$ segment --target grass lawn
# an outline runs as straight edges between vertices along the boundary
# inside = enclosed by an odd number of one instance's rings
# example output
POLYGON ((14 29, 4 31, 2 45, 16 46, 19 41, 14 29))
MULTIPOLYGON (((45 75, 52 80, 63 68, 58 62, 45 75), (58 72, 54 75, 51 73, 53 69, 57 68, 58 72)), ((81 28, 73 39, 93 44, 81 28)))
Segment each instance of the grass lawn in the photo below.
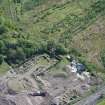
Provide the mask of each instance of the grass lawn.
POLYGON ((97 104, 98 105, 105 105, 105 98, 104 100, 97 104))

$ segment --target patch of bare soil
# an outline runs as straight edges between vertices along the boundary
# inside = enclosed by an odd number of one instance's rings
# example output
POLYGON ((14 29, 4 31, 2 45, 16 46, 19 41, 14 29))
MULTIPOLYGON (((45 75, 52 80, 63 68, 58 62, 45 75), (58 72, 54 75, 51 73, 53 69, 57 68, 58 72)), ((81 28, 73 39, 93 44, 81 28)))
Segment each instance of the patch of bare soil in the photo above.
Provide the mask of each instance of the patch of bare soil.
MULTIPOLYGON (((0 105, 54 105, 52 104, 59 105, 60 102, 61 104, 62 105, 67 105, 67 103, 76 99, 79 97, 83 97, 81 96, 84 95, 85 92, 90 90, 91 85, 94 85, 95 82, 97 82, 96 78, 91 78, 87 77, 83 80, 79 78, 78 79, 77 73, 72 73, 70 68, 67 68, 65 64, 65 70, 56 74, 52 74, 48 69, 49 67, 49 63, 48 66, 43 66, 43 67, 38 64, 33 66, 33 61, 36 62, 34 61, 36 60, 31 60, 31 66, 28 67, 32 69, 29 69, 27 70, 23 73, 18 72, 14 73, 12 71, 11 75, 10 73, 0 79, 0 105), (39 90, 40 92, 44 92, 47 94, 44 96, 36 96, 31 94, 39 94, 39 90)), ((28 65, 30 65, 29 62, 28 65)), ((26 66, 25 63, 24 65, 26 66)), ((20 69, 22 68, 17 68, 20 69)))

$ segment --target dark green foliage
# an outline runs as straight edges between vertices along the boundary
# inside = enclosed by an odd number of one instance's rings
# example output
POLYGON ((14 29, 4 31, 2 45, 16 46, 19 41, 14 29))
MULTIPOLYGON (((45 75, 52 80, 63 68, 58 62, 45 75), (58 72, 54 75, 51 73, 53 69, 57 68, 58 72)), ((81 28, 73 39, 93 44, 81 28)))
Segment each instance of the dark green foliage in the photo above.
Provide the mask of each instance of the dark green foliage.
MULTIPOLYGON (((37 39, 37 35, 34 38, 34 34, 31 39, 30 36, 32 35, 28 35, 27 30, 28 32, 28 28, 25 27, 28 27, 24 25, 24 22, 20 22, 15 24, 15 21, 12 21, 8 19, 4 16, 0 19, 0 55, 1 53, 4 57, 5 55, 5 60, 10 64, 19 64, 25 60, 26 59, 32 56, 32 55, 39 54, 47 53, 52 55, 53 56, 63 54, 72 53, 76 56, 81 56, 80 52, 75 49, 70 47, 70 45, 72 42, 72 37, 77 34, 80 30, 82 30, 92 23, 95 18, 96 20, 96 16, 100 15, 100 13, 104 13, 105 11, 105 0, 97 0, 85 11, 87 12, 82 15, 80 15, 73 13, 71 13, 67 15, 62 19, 60 21, 54 22, 48 27, 45 25, 47 27, 41 28, 41 34, 44 36, 41 36, 38 32, 39 35, 37 39), (55 34, 58 33, 59 37, 54 36, 54 38, 52 38, 53 35, 57 35, 55 34), (16 32, 17 33, 16 35, 12 34, 12 33, 16 32)), ((15 7, 11 9, 11 11, 14 18, 16 16, 12 13, 18 12, 14 9, 24 9, 24 12, 30 10, 36 6, 37 6, 46 1, 47 0, 24 0, 24 2, 21 1, 23 0, 13 0, 14 2, 9 6, 11 7, 15 7)), ((43 20, 48 16, 54 12, 52 9, 49 9, 49 11, 44 11, 40 13, 42 15, 39 15, 35 14, 36 17, 32 18, 30 15, 29 18, 30 19, 28 24, 32 24, 32 22, 30 21, 34 20, 35 24, 43 20)), ((94 65, 91 65, 91 64, 81 60, 81 62, 84 62, 87 66, 89 71, 90 70, 95 69, 94 65)), ((54 9, 58 9, 57 11, 62 9, 66 7, 63 5, 60 6, 55 6, 54 9)), ((105 58, 103 57, 102 56, 103 62, 105 62, 105 58)), ((29 33, 33 33, 35 32, 31 32, 31 30, 29 30, 29 33)), ((26 17, 28 17, 26 12, 26 17)), ((22 20, 20 16, 20 21, 22 20)), ((36 34, 38 33, 36 31, 35 35, 36 34)), ((48 21, 47 19, 44 21, 48 21)), ((2 10, 3 11, 4 7, 2 10)))
POLYGON ((56 47, 56 54, 59 54, 57 55, 62 54, 66 54, 70 51, 66 48, 65 47, 63 44, 58 43, 58 45, 56 47))
POLYGON ((6 59, 9 64, 21 64, 23 60, 24 62, 25 58, 25 54, 21 48, 16 48, 18 49, 9 49, 7 54, 7 58, 6 59))
POLYGON ((80 51, 74 48, 71 48, 70 50, 70 54, 71 53, 76 56, 79 57, 83 55, 79 52, 80 51))
POLYGON ((20 61, 18 62, 25 60, 25 54, 22 48, 17 47, 16 52, 17 52, 17 56, 15 57, 20 61))
POLYGON ((92 9, 97 13, 103 12, 101 11, 103 10, 104 12, 105 8, 105 0, 100 0, 96 1, 92 6, 92 9))
POLYGON ((13 0, 14 3, 21 3, 21 0, 13 0))
POLYGON ((75 33, 86 28, 86 27, 94 21, 95 18, 96 20, 96 16, 100 15, 101 13, 105 13, 105 7, 104 3, 105 5, 105 0, 99 0, 97 1, 91 5, 89 9, 87 9, 86 14, 85 16, 79 16, 72 13, 72 14, 67 15, 64 19, 59 22, 55 24, 53 24, 53 26, 49 28, 44 29, 42 32, 46 34, 50 34, 54 33, 53 34, 57 32, 61 32, 60 31, 62 28, 66 30, 63 34, 62 32, 62 36, 65 36, 65 32, 67 34, 69 34, 69 38, 72 37, 70 36, 75 34, 73 33, 75 33))
POLYGON ((7 59, 6 59, 9 64, 14 63, 12 64, 16 64, 16 59, 15 61, 16 57, 16 50, 12 49, 9 49, 7 55, 7 59))
POLYGON ((88 62, 85 64, 88 72, 92 72, 97 70, 97 66, 94 64, 88 62))
POLYGON ((1 39, 0 41, 0 53, 3 54, 5 53, 6 49, 6 47, 3 41, 1 39))
POLYGON ((100 54, 103 66, 105 67, 105 50, 104 48, 101 52, 101 54, 100 54))
POLYGON ((88 72, 92 72, 97 70, 97 68, 98 70, 97 65, 93 64, 92 62, 88 62, 84 56, 82 57, 83 56, 79 57, 78 58, 79 62, 80 62, 85 65, 86 68, 88 72))
POLYGON ((32 48, 24 48, 24 52, 25 52, 27 58, 31 57, 34 53, 34 49, 32 48))
POLYGON ((0 54, 0 66, 2 64, 3 60, 3 55, 0 54))
POLYGON ((63 44, 55 42, 52 40, 53 41, 48 41, 47 46, 47 52, 51 54, 51 56, 53 56, 61 54, 67 54, 68 52, 68 51, 64 46, 63 44))
POLYGON ((40 5, 42 3, 46 1, 44 0, 29 0, 25 2, 23 6, 24 9, 28 11, 32 9, 36 6, 40 5))
POLYGON ((24 3, 24 7, 23 7, 26 11, 31 10, 34 6, 33 2, 29 1, 24 3))
POLYGON ((5 26, 1 25, 0 28, 0 34, 2 34, 6 32, 7 30, 5 26))

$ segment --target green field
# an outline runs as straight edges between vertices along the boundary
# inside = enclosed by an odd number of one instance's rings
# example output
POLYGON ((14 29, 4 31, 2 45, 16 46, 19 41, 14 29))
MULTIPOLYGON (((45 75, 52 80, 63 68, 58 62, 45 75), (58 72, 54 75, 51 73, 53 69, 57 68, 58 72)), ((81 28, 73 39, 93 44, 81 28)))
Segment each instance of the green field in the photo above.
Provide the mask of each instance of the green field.
POLYGON ((0 11, 0 53, 1 59, 5 59, 3 60, 10 65, 15 66, 18 64, 20 64, 28 58, 32 57, 33 55, 47 53, 53 56, 54 56, 54 54, 58 55, 71 54, 71 53, 78 57, 80 54, 85 59, 88 61, 92 61, 92 63, 98 65, 102 70, 102 62, 100 62, 100 56, 101 50, 105 49, 104 48, 105 42, 104 38, 105 20, 104 22, 105 14, 105 0, 87 0, 89 1, 83 0, 50 0, 22 0, 24 1, 18 0, 11 0, 7 2, 7 0, 1 0, 0 11), (99 27, 103 27, 102 29, 99 27), (78 56, 78 52, 80 53, 78 56), (96 31, 99 30, 99 32, 96 31), (96 30, 95 32, 93 31, 96 30), (93 59, 96 58, 95 60, 93 59))
POLYGON ((103 101, 97 104, 98 105, 105 105, 105 100, 103 100, 103 101))

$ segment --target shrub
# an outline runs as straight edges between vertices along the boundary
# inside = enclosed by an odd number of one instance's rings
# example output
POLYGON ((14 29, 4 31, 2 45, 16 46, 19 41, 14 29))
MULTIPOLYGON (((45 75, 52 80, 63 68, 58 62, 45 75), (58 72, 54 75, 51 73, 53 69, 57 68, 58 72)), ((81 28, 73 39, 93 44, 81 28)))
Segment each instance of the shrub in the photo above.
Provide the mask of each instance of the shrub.
POLYGON ((58 55, 62 54, 60 55, 64 54, 67 54, 68 52, 68 51, 63 44, 58 42, 52 41, 48 41, 47 46, 47 52, 51 54, 51 56, 58 55))
POLYGON ((27 11, 28 10, 32 10, 30 9, 34 8, 34 6, 38 6, 40 4, 44 2, 44 0, 28 0, 30 1, 26 1, 24 4, 23 8, 27 11))
POLYGON ((21 3, 21 0, 13 0, 14 3, 21 3))
POLYGON ((71 48, 70 53, 74 54, 76 56, 81 56, 81 54, 77 49, 73 48, 71 48))
POLYGON ((5 26, 1 25, 0 28, 0 34, 2 34, 6 32, 7 30, 5 26))
POLYGON ((19 48, 15 49, 9 48, 9 50, 7 52, 7 58, 6 59, 9 64, 18 64, 22 63, 25 59, 25 54, 22 48, 19 48))
POLYGON ((104 48, 101 52, 101 54, 100 54, 103 66, 105 67, 105 50, 104 48))
POLYGON ((97 70, 97 66, 96 65, 92 63, 87 61, 86 58, 81 56, 82 57, 78 57, 79 62, 80 62, 85 65, 86 68, 88 72, 92 72, 96 70, 97 70))
POLYGON ((68 52, 68 51, 64 46, 63 44, 58 44, 56 47, 56 54, 67 54, 68 52))
POLYGON ((94 64, 87 62, 85 64, 88 72, 92 72, 96 70, 97 70, 97 66, 94 64))
POLYGON ((0 53, 3 53, 1 54, 5 53, 6 48, 5 44, 1 39, 0 41, 0 53))
POLYGON ((0 55, 0 66, 2 64, 3 60, 3 55, 0 55))

